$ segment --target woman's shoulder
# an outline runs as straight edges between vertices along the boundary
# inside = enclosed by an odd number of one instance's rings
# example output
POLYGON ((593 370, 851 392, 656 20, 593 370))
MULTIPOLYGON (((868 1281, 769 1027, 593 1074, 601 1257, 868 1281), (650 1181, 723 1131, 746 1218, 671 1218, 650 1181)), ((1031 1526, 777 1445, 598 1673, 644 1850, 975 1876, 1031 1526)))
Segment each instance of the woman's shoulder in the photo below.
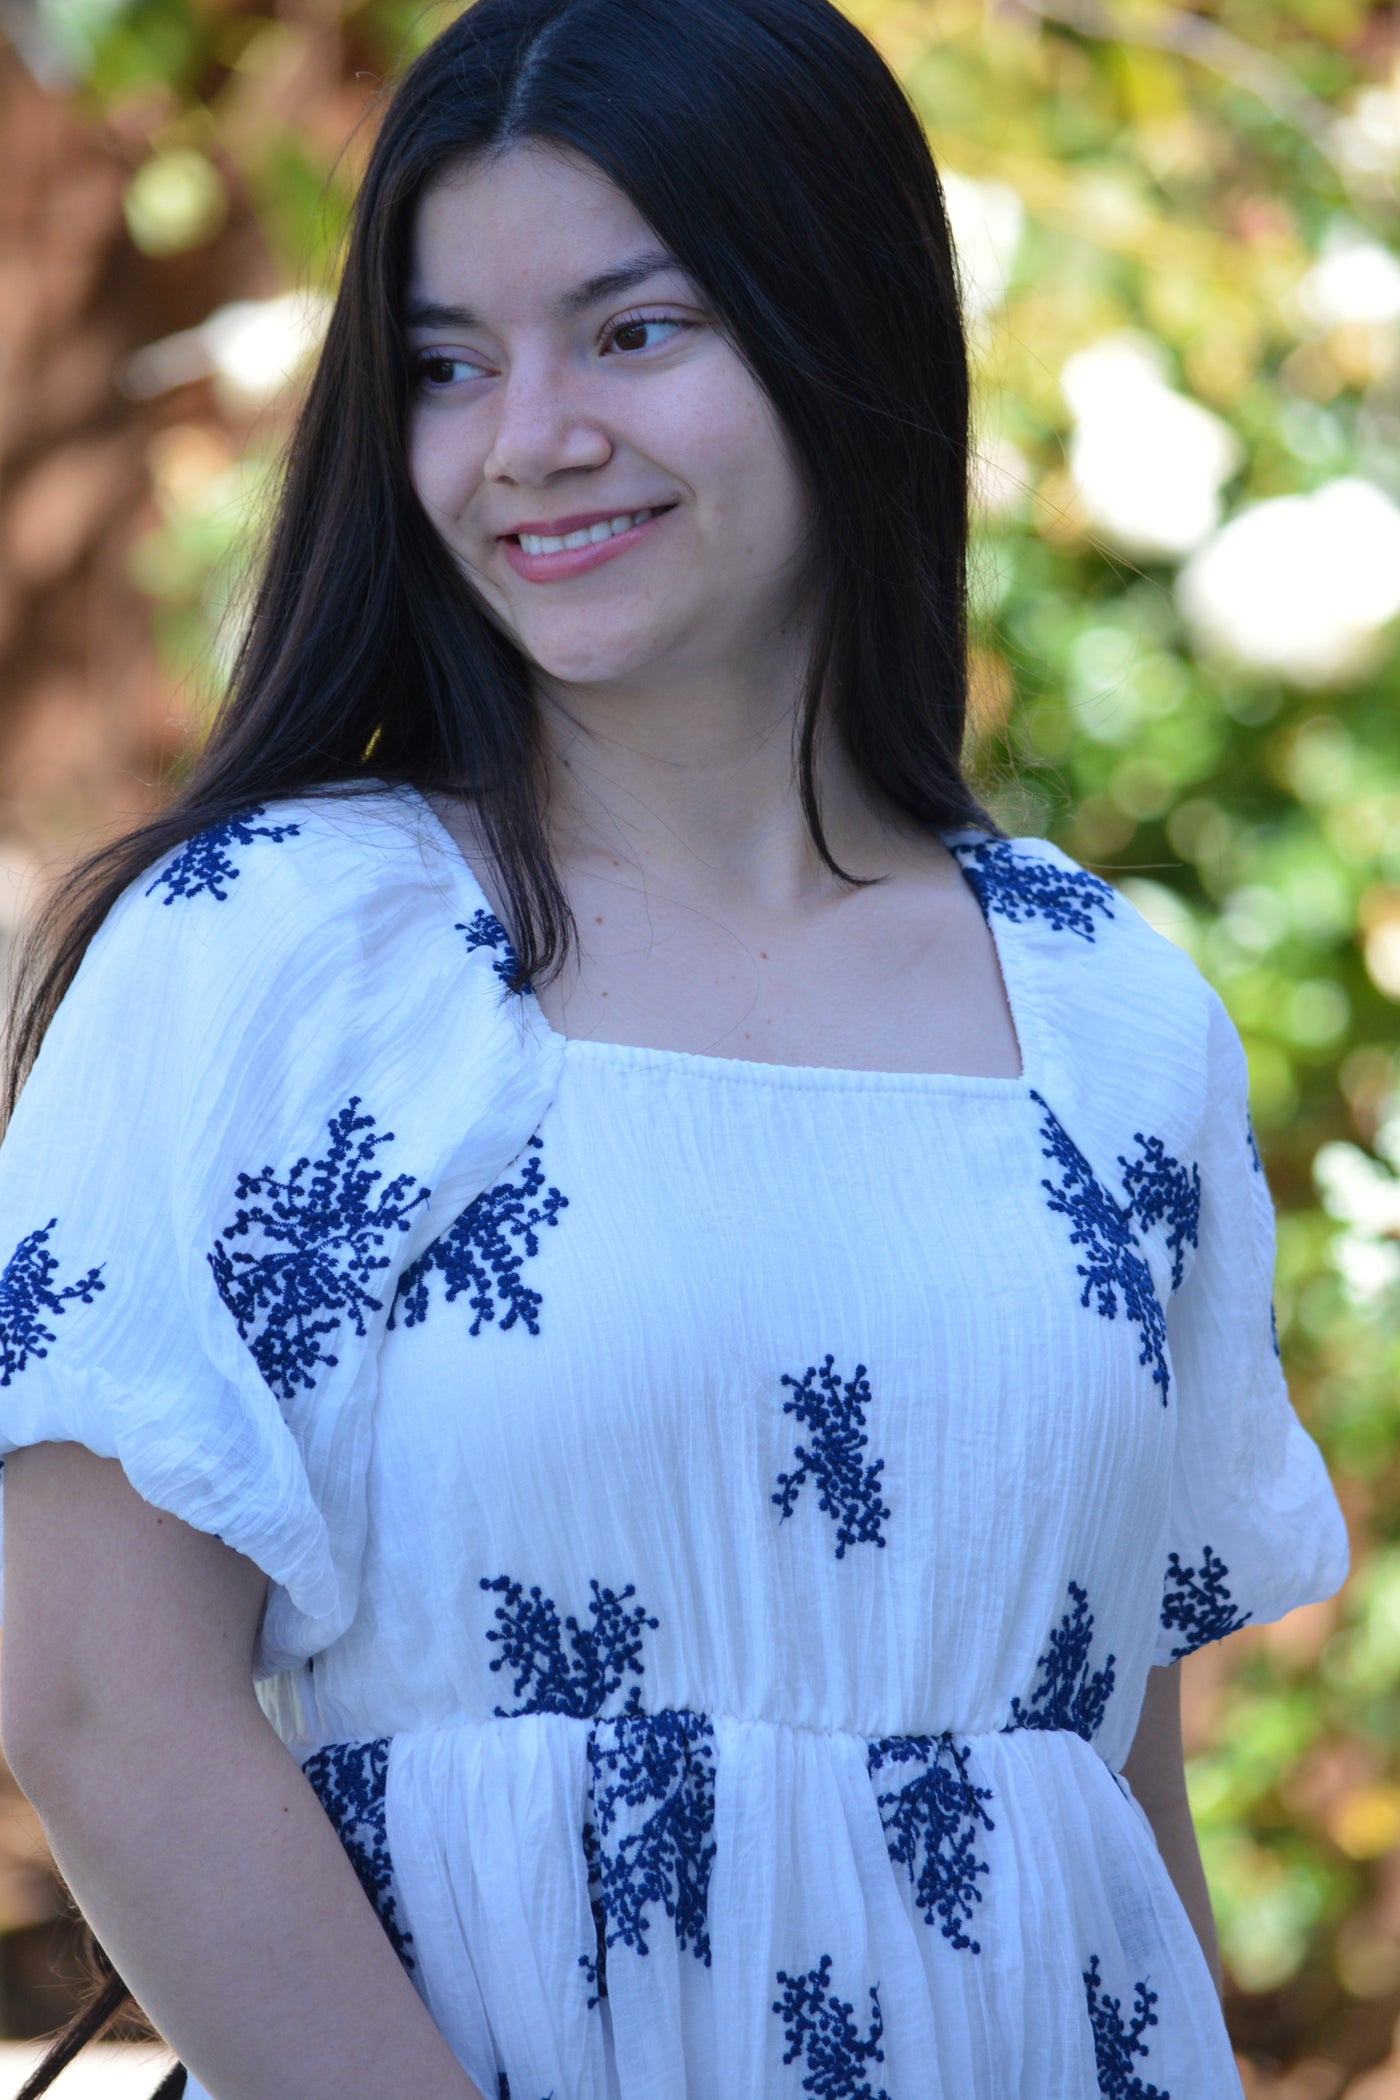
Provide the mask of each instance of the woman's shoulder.
POLYGON ((507 936, 490 915, 474 876, 420 796, 408 788, 326 790, 252 803, 193 833, 142 872, 118 897, 92 944, 85 973, 120 981, 164 970, 188 990, 205 975, 272 987, 286 971, 316 974, 317 963, 371 958, 391 976, 440 950, 485 943, 504 955, 507 936))
POLYGON ((470 875, 415 790, 379 785, 329 788, 253 803, 197 831, 154 863, 122 896, 123 909, 150 917, 171 915, 170 924, 234 936, 242 924, 265 925, 265 913, 279 908, 318 921, 354 911, 375 896, 421 893, 425 905, 434 893, 447 897, 470 875))
POLYGON ((1081 865, 1055 843, 1040 837, 995 838, 967 831, 946 840, 994 931, 1029 1045, 1033 1081, 1091 1159, 1110 1168, 1132 1132, 1151 1130, 1175 1151, 1194 1142, 1209 1099, 1218 996, 1186 952, 1151 925, 1121 888, 1081 865))
POLYGON ((252 804, 192 835, 146 869, 119 896, 91 943, 50 1029, 48 1063, 70 1038, 75 1047, 99 1037, 205 1083, 254 1055, 264 1068, 294 1056, 309 1069, 326 1060, 333 1041, 343 1062, 373 1033, 389 1033, 429 1007, 451 1004, 463 1027, 501 1002, 510 949, 469 868, 416 793, 383 787, 370 792, 316 793, 252 804))
POLYGON ((1213 995, 1190 955, 1148 921, 1122 888, 1081 865, 1052 840, 1034 836, 994 838, 980 832, 949 833, 945 839, 990 923, 1016 929, 1017 942, 1053 974, 1072 974, 1086 993, 1097 982, 1116 1001, 1169 997, 1205 1008, 1213 995))
POLYGON ((184 841, 127 887, 93 940, 46 1034, 6 1142, 10 1159, 27 1135, 45 1153, 73 1141, 146 1161, 145 1173, 162 1157, 187 1195, 223 1212, 240 1174, 298 1172, 293 1162, 392 1180, 391 1156, 423 1191, 424 1216, 443 1226, 517 1153, 548 1098, 557 1051, 550 1038, 526 1026, 521 1002, 507 988, 513 959, 466 863, 416 794, 391 790, 281 799, 251 806, 184 841))

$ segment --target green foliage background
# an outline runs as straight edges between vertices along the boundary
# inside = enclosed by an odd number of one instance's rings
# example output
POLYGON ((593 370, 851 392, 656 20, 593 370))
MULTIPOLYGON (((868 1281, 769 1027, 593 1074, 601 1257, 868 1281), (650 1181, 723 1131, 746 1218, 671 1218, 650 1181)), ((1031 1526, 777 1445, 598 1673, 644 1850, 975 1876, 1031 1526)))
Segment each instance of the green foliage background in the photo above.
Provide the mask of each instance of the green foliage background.
MULTIPOLYGON (((1347 0, 1205 0, 1188 12, 1151 0, 989 8, 971 0, 848 0, 908 85, 944 168, 1014 190, 1026 217, 1006 295, 974 323, 982 446, 1014 446, 1020 482, 978 517, 976 764, 1013 829, 1048 833, 1129 891, 1188 947, 1224 995, 1250 1050, 1256 1127, 1281 1214, 1277 1320, 1298 1406, 1328 1453, 1353 1529, 1356 1568, 1343 1599, 1275 1632, 1248 1630, 1193 1668, 1191 1786, 1243 2037, 1273 2050, 1341 2053, 1355 2008, 1400 2014, 1400 1366, 1394 1286, 1358 1298, 1338 1261, 1359 1239, 1384 1260, 1391 1164, 1376 1157, 1396 1093, 1396 971, 1384 944, 1400 921, 1400 662, 1390 636, 1367 671, 1329 689, 1233 668, 1199 653, 1176 605, 1174 562, 1130 557, 1090 531, 1065 464, 1072 420, 1058 377, 1070 353, 1126 327, 1159 346, 1169 381, 1230 424, 1240 463, 1223 490, 1225 512, 1357 474, 1400 496, 1400 353, 1394 321, 1309 328, 1299 320, 1293 291, 1338 226, 1393 242, 1395 171, 1347 157, 1359 96, 1385 88, 1400 47, 1394 15, 1347 0), (1329 1215, 1314 1170, 1321 1148, 1371 1181, 1379 1224, 1329 1215)), ((357 157, 343 143, 372 109, 375 82, 445 19, 399 0, 311 0, 272 15, 208 0, 53 0, 41 19, 77 93, 119 124, 141 111, 146 160, 133 176, 130 225, 149 253, 176 253, 216 238, 229 210, 250 214, 279 281, 328 283, 357 157), (320 101, 282 90, 319 64, 320 101)), ((240 536, 256 505, 280 426, 266 415, 237 423, 233 450, 155 477, 162 511, 132 555, 174 666, 207 662, 240 536)))

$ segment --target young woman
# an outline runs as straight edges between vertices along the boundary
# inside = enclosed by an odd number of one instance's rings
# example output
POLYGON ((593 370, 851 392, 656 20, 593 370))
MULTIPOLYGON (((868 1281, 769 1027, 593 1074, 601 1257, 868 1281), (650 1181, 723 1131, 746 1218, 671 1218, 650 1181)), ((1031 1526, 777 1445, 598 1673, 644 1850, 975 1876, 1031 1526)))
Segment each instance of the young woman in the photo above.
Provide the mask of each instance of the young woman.
POLYGON ((968 383, 940 186, 913 114, 871 47, 822 0, 479 0, 411 68, 385 116, 230 702, 171 812, 95 862, 72 894, 19 1032, 20 1064, 39 1048, 0 1161, 6 1546, 5 1745, 114 1968, 216 2100, 801 2100, 1221 2100, 1240 2091, 1217 2003, 1210 1917, 1183 1792, 1175 1665, 1190 1648, 1336 1588, 1344 1533, 1316 1451, 1291 1413, 1270 1333, 1271 1220, 1236 1037, 1214 993, 1110 888, 1043 842, 1002 838, 961 777, 968 383))

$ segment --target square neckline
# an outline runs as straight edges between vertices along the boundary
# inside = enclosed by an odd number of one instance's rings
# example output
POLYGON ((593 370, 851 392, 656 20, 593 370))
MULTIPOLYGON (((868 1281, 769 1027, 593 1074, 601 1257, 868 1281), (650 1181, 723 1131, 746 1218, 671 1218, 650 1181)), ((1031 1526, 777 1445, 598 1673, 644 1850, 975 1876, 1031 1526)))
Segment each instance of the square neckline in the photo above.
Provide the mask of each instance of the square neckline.
MULTIPOLYGON (((936 829, 934 834, 948 850, 988 932, 1020 1060, 1020 1073, 1012 1076, 945 1071, 902 1072, 876 1068, 815 1065, 724 1056, 672 1047, 643 1045, 567 1035, 549 1022, 532 987, 519 994, 523 1016, 534 1034, 573 1064, 609 1063, 639 1071, 667 1069, 744 1084, 827 1086, 848 1092, 864 1084, 892 1091, 940 1091, 1014 1098, 1033 1090, 1034 1036, 1021 1003, 1015 964, 997 929, 994 915, 986 910, 955 849, 957 844, 990 836, 968 828, 936 829)), ((494 907, 456 839, 421 790, 409 783, 401 787, 416 804, 476 904, 495 917, 494 907)))

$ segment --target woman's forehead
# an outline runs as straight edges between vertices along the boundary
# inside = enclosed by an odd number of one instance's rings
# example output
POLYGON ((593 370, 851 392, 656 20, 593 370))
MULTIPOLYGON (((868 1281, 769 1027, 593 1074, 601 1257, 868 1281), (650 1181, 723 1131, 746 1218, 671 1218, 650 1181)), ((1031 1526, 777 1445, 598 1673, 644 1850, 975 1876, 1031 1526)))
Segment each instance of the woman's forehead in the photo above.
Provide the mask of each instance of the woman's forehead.
POLYGON ((475 308, 490 298, 528 298, 532 303, 547 302, 565 314, 642 277, 676 266, 626 193, 584 157, 542 142, 529 142, 458 165, 424 191, 414 226, 411 302, 449 302, 475 308))

